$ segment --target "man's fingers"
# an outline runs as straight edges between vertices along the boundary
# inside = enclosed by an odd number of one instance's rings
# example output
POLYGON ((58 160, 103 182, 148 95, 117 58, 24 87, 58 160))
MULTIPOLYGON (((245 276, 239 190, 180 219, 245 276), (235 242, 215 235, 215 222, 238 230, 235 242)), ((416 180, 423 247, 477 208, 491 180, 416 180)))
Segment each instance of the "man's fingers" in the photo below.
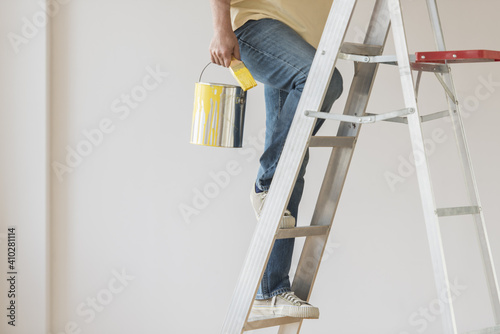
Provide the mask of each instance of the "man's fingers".
POLYGON ((228 57, 227 53, 225 56, 224 54, 223 64, 224 68, 225 66, 226 68, 230 66, 231 60, 231 56, 229 55, 228 57))
POLYGON ((213 38, 211 43, 210 48, 211 61, 215 64, 226 67, 226 68, 230 66, 232 59, 233 54, 239 60, 240 55, 238 42, 235 35, 233 31, 227 31, 222 34, 217 33, 213 38))
POLYGON ((218 65, 222 65, 222 61, 219 56, 218 58, 217 56, 215 64, 216 63, 218 65))
POLYGON ((237 44, 234 49, 233 53, 235 58, 239 60, 241 60, 240 50, 239 49, 239 45, 237 44))
POLYGON ((228 67, 230 65, 231 57, 232 56, 228 56, 227 53, 220 53, 216 55, 217 61, 216 65, 217 64, 224 67, 228 67))
POLYGON ((213 53, 210 54, 210 59, 212 63, 216 64, 217 62, 217 61, 213 53))
POLYGON ((212 52, 211 55, 211 62, 217 65, 223 65, 223 60, 217 52, 212 52))
POLYGON ((227 56, 227 52, 225 53, 215 51, 211 51, 210 54, 210 58, 212 63, 226 67, 228 67, 230 63, 231 59, 231 57, 229 56, 227 56), (229 58, 229 63, 228 61, 229 58))

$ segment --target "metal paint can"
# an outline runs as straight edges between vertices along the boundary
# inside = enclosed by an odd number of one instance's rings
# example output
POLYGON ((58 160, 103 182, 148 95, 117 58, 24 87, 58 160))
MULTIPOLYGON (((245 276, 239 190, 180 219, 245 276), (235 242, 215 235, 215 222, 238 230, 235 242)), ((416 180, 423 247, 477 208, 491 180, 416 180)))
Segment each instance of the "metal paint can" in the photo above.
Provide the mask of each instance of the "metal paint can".
POLYGON ((246 93, 241 87, 232 85, 209 83, 199 82, 195 84, 195 93, 190 143, 194 144, 206 146, 234 148, 242 148, 245 111, 246 103, 246 93))

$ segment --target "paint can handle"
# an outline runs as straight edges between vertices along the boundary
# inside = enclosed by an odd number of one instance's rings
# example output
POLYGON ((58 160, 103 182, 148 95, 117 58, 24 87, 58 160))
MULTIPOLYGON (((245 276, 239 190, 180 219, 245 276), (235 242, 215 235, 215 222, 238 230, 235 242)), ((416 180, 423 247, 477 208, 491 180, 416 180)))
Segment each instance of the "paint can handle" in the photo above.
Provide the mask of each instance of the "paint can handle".
POLYGON ((209 62, 203 69, 201 73, 199 78, 199 82, 201 82, 202 78, 202 76, 205 70, 209 65, 214 64, 211 62, 209 62))

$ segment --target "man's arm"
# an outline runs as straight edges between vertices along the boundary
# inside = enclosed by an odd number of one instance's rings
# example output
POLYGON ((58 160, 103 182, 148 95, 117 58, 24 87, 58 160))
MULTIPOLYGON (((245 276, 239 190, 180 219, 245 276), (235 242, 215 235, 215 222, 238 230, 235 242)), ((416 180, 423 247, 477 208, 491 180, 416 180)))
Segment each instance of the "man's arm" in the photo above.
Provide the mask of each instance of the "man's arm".
POLYGON ((238 42, 231 25, 230 8, 230 0, 210 0, 213 18, 214 34, 210 46, 211 61, 216 64, 221 65, 225 67, 229 67, 232 54, 235 58, 240 59, 239 48, 238 42))

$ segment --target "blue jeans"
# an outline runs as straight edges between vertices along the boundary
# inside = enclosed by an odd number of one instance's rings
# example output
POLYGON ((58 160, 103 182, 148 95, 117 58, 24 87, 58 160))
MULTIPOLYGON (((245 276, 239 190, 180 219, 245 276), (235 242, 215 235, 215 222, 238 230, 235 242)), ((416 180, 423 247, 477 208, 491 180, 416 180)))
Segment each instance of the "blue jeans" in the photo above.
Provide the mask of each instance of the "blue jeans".
MULTIPOLYGON (((251 20, 235 31, 239 42, 241 58, 257 81, 265 84, 266 122, 266 134, 264 151, 260 159, 260 167, 258 172, 256 184, 260 189, 265 191, 269 189, 280 156, 313 60, 316 50, 291 28, 277 20, 270 19, 251 20)), ((276 241, 263 276, 256 299, 267 299, 279 294, 291 291, 289 275, 294 245, 294 239, 282 239, 276 241)), ((308 158, 307 152, 287 207, 293 217, 297 218, 298 208, 304 187, 304 176, 308 158)), ((343 83, 340 73, 335 68, 321 111, 329 112, 334 101, 341 95, 343 83)), ((318 131, 324 120, 318 120, 313 133, 318 131)))

